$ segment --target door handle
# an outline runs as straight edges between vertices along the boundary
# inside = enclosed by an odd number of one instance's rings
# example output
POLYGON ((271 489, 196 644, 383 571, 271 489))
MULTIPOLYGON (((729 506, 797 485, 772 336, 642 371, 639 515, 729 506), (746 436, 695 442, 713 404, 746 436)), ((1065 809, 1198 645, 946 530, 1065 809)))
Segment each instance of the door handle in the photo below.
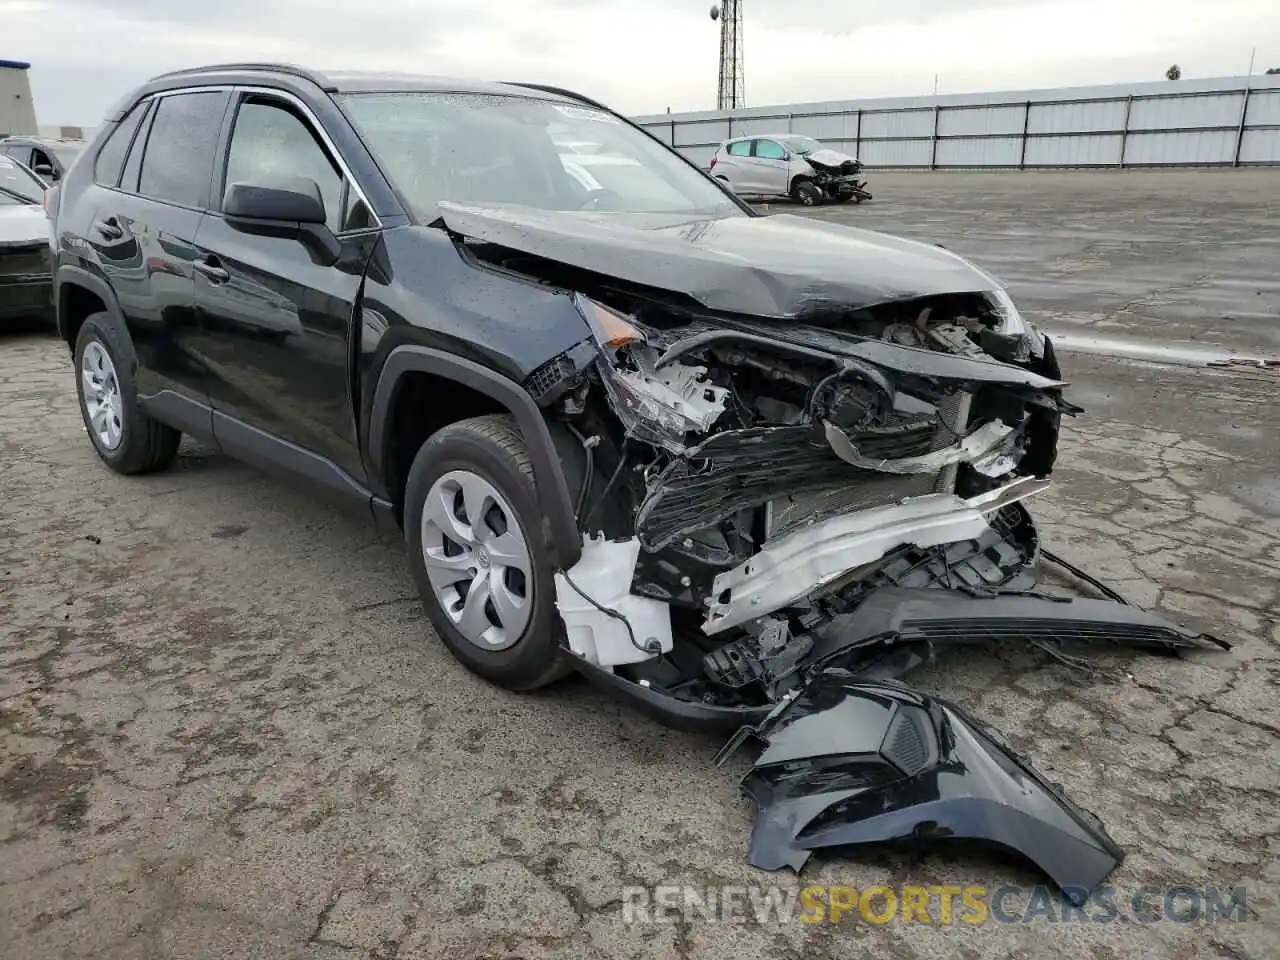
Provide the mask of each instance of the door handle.
POLYGON ((124 231, 113 217, 105 220, 96 220, 93 225, 95 230, 106 239, 111 240, 121 239, 124 235, 124 231))
POLYGON ((217 261, 206 258, 193 261, 193 268, 211 282, 216 284, 225 282, 230 279, 230 272, 218 265, 217 261))

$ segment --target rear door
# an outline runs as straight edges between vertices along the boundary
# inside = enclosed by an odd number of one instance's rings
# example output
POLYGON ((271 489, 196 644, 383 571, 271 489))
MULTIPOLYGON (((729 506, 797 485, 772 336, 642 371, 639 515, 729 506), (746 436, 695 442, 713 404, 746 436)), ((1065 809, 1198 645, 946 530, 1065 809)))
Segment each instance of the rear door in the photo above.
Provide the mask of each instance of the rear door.
POLYGON ((751 147, 751 140, 731 141, 722 154, 714 173, 725 176, 734 190, 739 193, 749 193, 753 182, 750 157, 751 147))
POLYGON ((780 142, 770 139, 757 139, 753 153, 754 162, 753 167, 760 193, 767 195, 784 195, 789 193, 787 150, 780 142))
POLYGON ((139 108, 147 110, 132 140, 118 183, 99 188, 93 216, 86 235, 104 275, 116 295, 138 357, 137 384, 140 398, 165 404, 165 418, 179 422, 183 414, 200 415, 191 402, 207 406, 207 371, 191 352, 198 329, 193 271, 197 253, 193 242, 208 199, 219 132, 230 97, 226 90, 196 90, 166 94, 139 108))
POLYGON ((219 173, 214 182, 215 202, 198 233, 195 288, 202 319, 200 358, 211 373, 209 385, 216 435, 224 449, 262 465, 283 467, 339 489, 366 482, 357 439, 352 394, 356 314, 365 268, 377 240, 376 220, 312 113, 302 103, 281 92, 237 90, 219 173), (324 201, 329 227, 342 244, 338 260, 333 266, 317 263, 298 239, 250 234, 231 228, 218 212, 228 184, 278 185, 298 177, 315 180, 324 201))

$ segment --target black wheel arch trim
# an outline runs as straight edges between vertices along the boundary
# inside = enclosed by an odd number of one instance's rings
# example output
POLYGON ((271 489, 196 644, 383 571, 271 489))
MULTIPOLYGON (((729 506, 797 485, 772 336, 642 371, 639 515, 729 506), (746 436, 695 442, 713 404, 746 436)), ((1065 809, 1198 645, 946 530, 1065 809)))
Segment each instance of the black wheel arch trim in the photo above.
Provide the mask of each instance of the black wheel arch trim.
POLYGON ((546 422, 532 397, 514 381, 480 364, 439 350, 417 345, 402 345, 393 349, 387 357, 378 376, 369 417, 368 444, 370 465, 385 481, 391 410, 405 375, 416 371, 446 378, 493 398, 514 416, 529 449, 539 504, 545 519, 553 560, 561 568, 571 567, 581 556, 581 543, 567 481, 546 422))
POLYGON ((81 267, 70 265, 59 265, 55 273, 53 298, 57 329, 60 337, 74 350, 74 343, 68 335, 65 322, 63 306, 63 288, 68 285, 75 285, 86 289, 95 294, 104 303, 104 309, 123 325, 123 315, 114 292, 106 280, 81 267))

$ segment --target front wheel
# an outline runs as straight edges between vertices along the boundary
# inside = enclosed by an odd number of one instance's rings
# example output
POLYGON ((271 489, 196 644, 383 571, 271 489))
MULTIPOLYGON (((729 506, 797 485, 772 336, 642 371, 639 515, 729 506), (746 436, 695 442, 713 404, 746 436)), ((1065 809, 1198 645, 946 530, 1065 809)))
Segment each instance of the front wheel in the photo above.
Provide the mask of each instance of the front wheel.
POLYGON ((542 687, 569 672, 559 648, 564 627, 555 604, 554 570, 545 539, 527 446, 512 416, 494 415, 459 421, 433 434, 421 447, 410 470, 405 493, 404 529, 409 563, 429 619, 453 656, 475 673, 506 689, 521 691, 542 687))
POLYGON ((821 189, 809 179, 797 179, 792 188, 792 196, 795 201, 806 206, 811 206, 819 204, 825 199, 825 195, 821 189))

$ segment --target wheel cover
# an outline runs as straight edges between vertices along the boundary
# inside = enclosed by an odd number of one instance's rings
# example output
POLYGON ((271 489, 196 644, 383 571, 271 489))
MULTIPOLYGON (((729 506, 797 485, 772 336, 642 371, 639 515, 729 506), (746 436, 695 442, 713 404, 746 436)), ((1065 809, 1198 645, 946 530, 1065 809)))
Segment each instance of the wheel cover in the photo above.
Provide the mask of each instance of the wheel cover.
POLYGON ((100 445, 107 450, 115 450, 121 442, 123 430, 123 403, 119 383, 114 365, 106 349, 98 341, 91 341, 86 347, 81 360, 82 395, 81 404, 90 430, 100 445))
POLYGON ((530 620, 533 604, 532 560, 526 538, 513 508, 492 483, 473 472, 455 469, 434 481, 424 503, 421 524, 422 555, 430 584, 440 607, 467 641, 485 650, 494 651, 510 648, 521 639, 530 620))

